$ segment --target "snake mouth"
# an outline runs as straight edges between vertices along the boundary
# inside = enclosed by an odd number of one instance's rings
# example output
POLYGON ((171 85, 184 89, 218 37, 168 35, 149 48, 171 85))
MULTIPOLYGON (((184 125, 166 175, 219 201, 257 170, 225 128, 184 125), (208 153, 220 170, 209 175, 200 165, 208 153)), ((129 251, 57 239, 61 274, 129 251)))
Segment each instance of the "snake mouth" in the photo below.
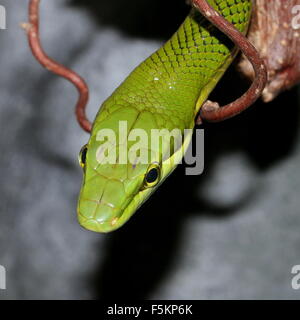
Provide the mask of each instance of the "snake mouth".
POLYGON ((107 205, 107 204, 96 202, 98 203, 97 210, 92 211, 90 205, 95 205, 95 201, 85 200, 81 199, 78 204, 77 212, 78 220, 79 224, 85 229, 98 233, 108 233, 116 230, 123 226, 135 213, 142 205, 148 198, 151 193, 151 189, 147 189, 142 192, 144 194, 138 193, 132 198, 128 202, 124 202, 121 208, 117 209, 107 205), (89 215, 86 213, 89 212, 89 215), (88 205, 88 207, 84 206, 88 205))
POLYGON ((95 216, 96 215, 87 217, 79 210, 79 207, 77 210, 78 221, 81 226, 87 230, 99 233, 108 233, 113 231, 121 227, 129 218, 127 220, 124 216, 124 210, 120 210, 114 214, 112 215, 106 215, 107 211, 105 211, 105 206, 102 207, 104 207, 103 212, 102 214, 95 216))
POLYGON ((87 219, 83 218, 79 213, 78 216, 78 220, 80 225, 85 229, 93 232, 102 233, 108 233, 114 231, 119 228, 124 224, 119 222, 120 219, 116 218, 109 220, 103 221, 99 221, 95 219, 87 219))
MULTIPOLYGON (((123 226, 129 219, 133 214, 136 211, 137 207, 131 202, 121 209, 122 208, 114 208, 106 204, 100 203, 96 206, 96 211, 84 210, 86 204, 96 203, 88 200, 81 200, 78 205, 77 211, 78 221, 81 226, 87 230, 99 233, 108 233, 116 230, 123 226), (89 214, 86 213, 89 212, 89 214)), ((86 207, 89 209, 91 207, 86 207)))

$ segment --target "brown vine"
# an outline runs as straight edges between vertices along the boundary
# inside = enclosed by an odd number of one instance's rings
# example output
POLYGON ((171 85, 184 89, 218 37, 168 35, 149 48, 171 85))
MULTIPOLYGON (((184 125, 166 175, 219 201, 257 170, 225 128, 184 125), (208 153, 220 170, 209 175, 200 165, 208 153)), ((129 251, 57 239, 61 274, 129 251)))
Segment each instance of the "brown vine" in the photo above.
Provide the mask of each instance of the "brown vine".
POLYGON ((86 133, 91 131, 92 126, 91 122, 87 119, 86 114, 86 107, 88 102, 89 96, 89 90, 87 85, 85 81, 75 72, 69 69, 50 58, 46 54, 43 49, 40 41, 39 28, 39 10, 40 0, 30 0, 29 5, 29 22, 21 25, 26 30, 30 47, 33 55, 41 65, 50 71, 68 80, 77 88, 79 95, 75 110, 76 115, 78 122, 84 131, 85 129, 86 133))

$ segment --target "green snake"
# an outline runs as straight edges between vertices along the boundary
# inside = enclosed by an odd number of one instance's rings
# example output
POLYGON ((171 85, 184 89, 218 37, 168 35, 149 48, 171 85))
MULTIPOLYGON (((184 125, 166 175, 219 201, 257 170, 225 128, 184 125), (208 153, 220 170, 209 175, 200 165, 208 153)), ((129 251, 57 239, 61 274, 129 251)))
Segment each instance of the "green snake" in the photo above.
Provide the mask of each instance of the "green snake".
MULTIPOLYGON (((139 65, 103 104, 96 117, 88 144, 83 147, 79 156, 79 160, 84 172, 84 178, 80 194, 77 211, 79 223, 86 229, 97 232, 109 232, 117 229, 122 226, 151 195, 176 167, 178 159, 182 157, 183 152, 190 143, 191 135, 186 135, 180 148, 176 148, 174 141, 170 143, 171 153, 165 154, 165 149, 162 145, 155 151, 150 148, 150 143, 145 147, 147 153, 153 155, 150 163, 123 164, 119 160, 125 148, 129 149, 134 143, 127 138, 133 129, 142 129, 150 135, 152 129, 166 129, 170 131, 177 128, 183 133, 185 129, 193 129, 195 125, 195 118, 203 104, 235 57, 238 51, 233 43, 195 9, 192 9, 178 30, 166 44, 139 65), (112 164, 99 162, 99 151, 103 142, 98 135, 102 129, 112 129, 119 141, 116 147, 116 163, 112 164), (128 130, 124 136, 119 131, 120 121, 126 121, 128 130)), ((248 28, 252 9, 250 0, 208 0, 209 4, 221 14, 240 31, 245 34, 248 28)))

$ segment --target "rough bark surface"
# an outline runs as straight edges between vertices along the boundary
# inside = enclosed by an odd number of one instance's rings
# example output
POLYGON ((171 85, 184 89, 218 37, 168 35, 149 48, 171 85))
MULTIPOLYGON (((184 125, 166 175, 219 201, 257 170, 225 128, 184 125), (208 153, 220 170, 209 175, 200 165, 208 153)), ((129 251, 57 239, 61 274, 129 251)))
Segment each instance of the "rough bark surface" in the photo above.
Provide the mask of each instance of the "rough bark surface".
MULTIPOLYGON (((300 4, 298 0, 254 0, 254 11, 252 21, 249 32, 248 37, 260 53, 267 65, 269 78, 268 83, 263 93, 262 98, 265 102, 270 102, 281 92, 291 88, 300 81, 300 31, 296 25, 300 20, 296 18, 300 11, 295 7, 300 4)), ((240 71, 248 78, 253 80, 254 74, 251 66, 247 59, 243 56, 239 64, 240 71)))

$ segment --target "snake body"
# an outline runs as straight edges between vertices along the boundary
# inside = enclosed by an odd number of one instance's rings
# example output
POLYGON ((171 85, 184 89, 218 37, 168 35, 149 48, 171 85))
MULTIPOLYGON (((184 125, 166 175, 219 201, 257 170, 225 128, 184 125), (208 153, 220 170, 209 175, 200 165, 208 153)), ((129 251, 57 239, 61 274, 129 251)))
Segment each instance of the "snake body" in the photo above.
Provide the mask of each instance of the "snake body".
MULTIPOLYGON (((153 155, 151 163, 145 164, 123 164, 119 161, 123 148, 128 149, 135 143, 127 138, 133 129, 142 129, 150 135, 151 129, 166 129, 170 131, 177 128, 182 134, 185 129, 193 129, 195 124, 195 118, 200 108, 205 101, 235 57, 237 50, 232 42, 199 13, 193 8, 178 30, 167 43, 136 68, 120 86, 103 104, 96 117, 89 142, 83 149, 80 156, 81 165, 84 169, 84 179, 80 194, 78 205, 78 216, 79 222, 84 228, 97 232, 110 232, 122 226, 158 187, 175 168, 177 158, 182 157, 182 148, 186 148, 190 141, 191 135, 186 136, 180 150, 176 148, 175 142, 171 143, 171 154, 165 154, 165 150, 162 145, 155 151, 150 149, 151 141, 145 148, 147 153, 153 155), (100 130, 109 128, 114 131, 118 140, 116 151, 117 160, 115 164, 99 163, 99 154, 103 140, 99 141, 98 134, 100 130), (127 136, 119 133, 120 121, 127 121, 127 136)), ((207 0, 211 5, 240 31, 246 34, 251 14, 251 0, 207 0)))

